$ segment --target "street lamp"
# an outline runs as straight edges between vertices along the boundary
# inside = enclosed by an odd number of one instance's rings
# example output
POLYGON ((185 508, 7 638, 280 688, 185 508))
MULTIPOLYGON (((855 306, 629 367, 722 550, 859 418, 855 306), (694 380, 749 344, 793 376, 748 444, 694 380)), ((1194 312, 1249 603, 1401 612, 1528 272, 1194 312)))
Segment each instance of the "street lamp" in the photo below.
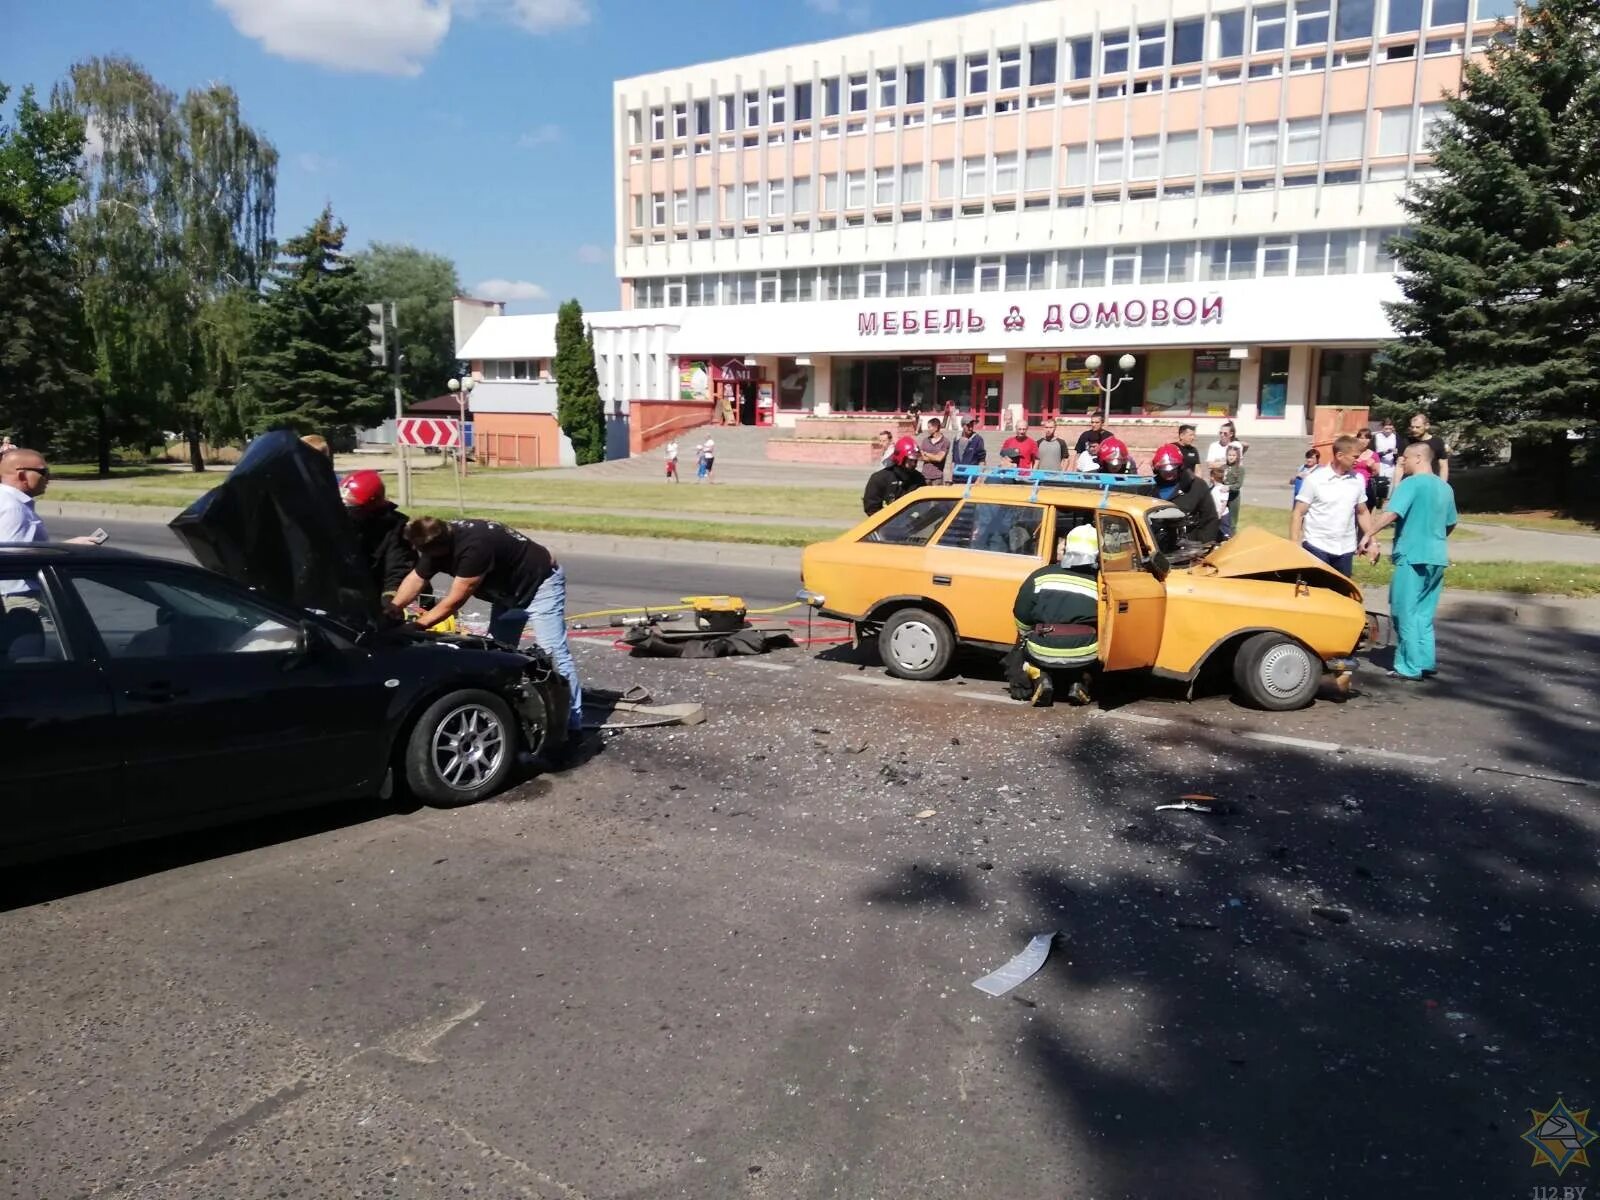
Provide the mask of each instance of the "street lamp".
POLYGON ((468 400, 476 385, 476 379, 469 375, 459 378, 450 378, 447 383, 448 390, 457 397, 460 415, 458 455, 459 467, 457 474, 458 507, 464 515, 463 482, 467 467, 466 462, 466 417, 468 400))
POLYGON ((1122 374, 1114 380, 1108 380, 1100 374, 1103 361, 1098 354, 1091 354, 1085 360, 1085 365, 1093 374, 1096 386, 1103 393, 1102 412, 1104 418, 1108 420, 1111 395, 1117 388, 1131 381, 1133 371, 1137 364, 1136 358, 1130 353, 1124 353, 1117 362, 1122 374))

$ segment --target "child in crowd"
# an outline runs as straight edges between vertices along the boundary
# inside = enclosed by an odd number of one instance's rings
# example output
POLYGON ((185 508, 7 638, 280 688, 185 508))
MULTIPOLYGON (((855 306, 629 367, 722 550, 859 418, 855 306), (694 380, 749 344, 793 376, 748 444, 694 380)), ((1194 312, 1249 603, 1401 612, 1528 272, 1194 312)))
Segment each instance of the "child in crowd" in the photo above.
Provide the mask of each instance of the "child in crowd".
POLYGON ((1232 536, 1231 512, 1228 506, 1228 490, 1225 480, 1225 466, 1221 463, 1214 463, 1209 465, 1208 469, 1212 499, 1220 519, 1221 539, 1226 540, 1232 536))
POLYGON ((1321 465, 1321 458, 1320 451, 1313 447, 1306 451, 1304 463, 1291 480, 1292 492, 1292 501, 1297 500, 1300 489, 1305 479, 1321 465))
POLYGON ((1245 470, 1242 464, 1243 451, 1239 443, 1235 442, 1227 446, 1225 453, 1224 472, 1224 481, 1228 490, 1228 514, 1227 525, 1230 536, 1239 526, 1240 498, 1243 483, 1245 479, 1245 470))
POLYGON ((678 482, 678 469, 679 443, 674 439, 667 443, 665 449, 665 463, 666 477, 674 483, 678 482))

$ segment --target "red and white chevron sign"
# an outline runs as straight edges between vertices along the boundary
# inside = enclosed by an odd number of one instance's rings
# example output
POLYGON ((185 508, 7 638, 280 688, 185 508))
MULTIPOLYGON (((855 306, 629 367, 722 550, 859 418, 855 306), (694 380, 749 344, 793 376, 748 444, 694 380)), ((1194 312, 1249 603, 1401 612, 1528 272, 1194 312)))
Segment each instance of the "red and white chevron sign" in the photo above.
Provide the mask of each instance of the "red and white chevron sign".
POLYGON ((451 419, 404 417, 398 420, 397 435, 399 444, 429 447, 455 447, 461 444, 460 422, 451 419))

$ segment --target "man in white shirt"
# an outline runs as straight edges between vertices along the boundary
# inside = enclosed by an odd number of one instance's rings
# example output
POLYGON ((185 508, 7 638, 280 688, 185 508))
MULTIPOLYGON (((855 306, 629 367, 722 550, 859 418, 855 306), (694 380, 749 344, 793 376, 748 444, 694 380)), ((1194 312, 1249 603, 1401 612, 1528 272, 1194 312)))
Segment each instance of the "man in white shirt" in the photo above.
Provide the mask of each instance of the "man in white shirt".
POLYGON ((1398 438, 1392 419, 1385 419, 1381 428, 1373 437, 1372 448, 1379 458, 1379 471, 1383 478, 1389 479, 1393 478, 1398 455, 1398 438))
POLYGON ((1290 540, 1299 544, 1311 554, 1347 576, 1352 574, 1354 556, 1361 537, 1371 532, 1372 518, 1366 503, 1365 481, 1352 470, 1360 449, 1356 438, 1346 435, 1333 441, 1331 464, 1316 469, 1302 481, 1291 516, 1290 540))
MULTIPOLYGON (((43 521, 35 511, 34 502, 48 487, 50 472, 44 457, 34 450, 14 448, 0 455, 0 543, 19 543, 42 542, 49 540, 43 521)), ((33 588, 23 580, 0 580, 0 599, 6 607, 39 607, 33 588)), ((93 538, 81 537, 67 540, 80 544, 93 544, 93 538)))

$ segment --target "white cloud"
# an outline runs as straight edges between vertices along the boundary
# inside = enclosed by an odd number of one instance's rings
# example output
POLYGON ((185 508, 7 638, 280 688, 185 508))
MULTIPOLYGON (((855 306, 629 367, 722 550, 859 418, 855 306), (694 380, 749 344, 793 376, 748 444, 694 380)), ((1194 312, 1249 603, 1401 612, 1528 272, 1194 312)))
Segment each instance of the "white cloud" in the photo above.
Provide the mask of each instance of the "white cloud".
POLYGON ((518 140, 518 145, 523 148, 533 148, 561 141, 564 135, 561 127, 552 123, 545 123, 521 135, 518 140))
POLYGON ((596 244, 582 244, 577 247, 576 256, 579 262, 594 264, 610 262, 612 256, 609 248, 596 244))
POLYGON ((260 42, 269 54, 339 70, 409 76, 417 75, 449 30, 451 18, 450 0, 214 0, 241 33, 260 42))
POLYGON ((268 53, 337 70, 406 76, 417 76, 449 31, 453 13, 468 18, 490 18, 508 22, 536 35, 587 25, 593 19, 593 0, 213 0, 240 33, 261 43, 268 53))
POLYGON ((839 18, 851 25, 866 25, 872 16, 869 4, 852 0, 805 0, 806 7, 821 16, 839 18))
POLYGON ((547 299, 548 291, 542 286, 529 281, 500 279, 490 279, 478 283, 472 290, 471 294, 479 298, 504 301, 534 301, 547 299))

